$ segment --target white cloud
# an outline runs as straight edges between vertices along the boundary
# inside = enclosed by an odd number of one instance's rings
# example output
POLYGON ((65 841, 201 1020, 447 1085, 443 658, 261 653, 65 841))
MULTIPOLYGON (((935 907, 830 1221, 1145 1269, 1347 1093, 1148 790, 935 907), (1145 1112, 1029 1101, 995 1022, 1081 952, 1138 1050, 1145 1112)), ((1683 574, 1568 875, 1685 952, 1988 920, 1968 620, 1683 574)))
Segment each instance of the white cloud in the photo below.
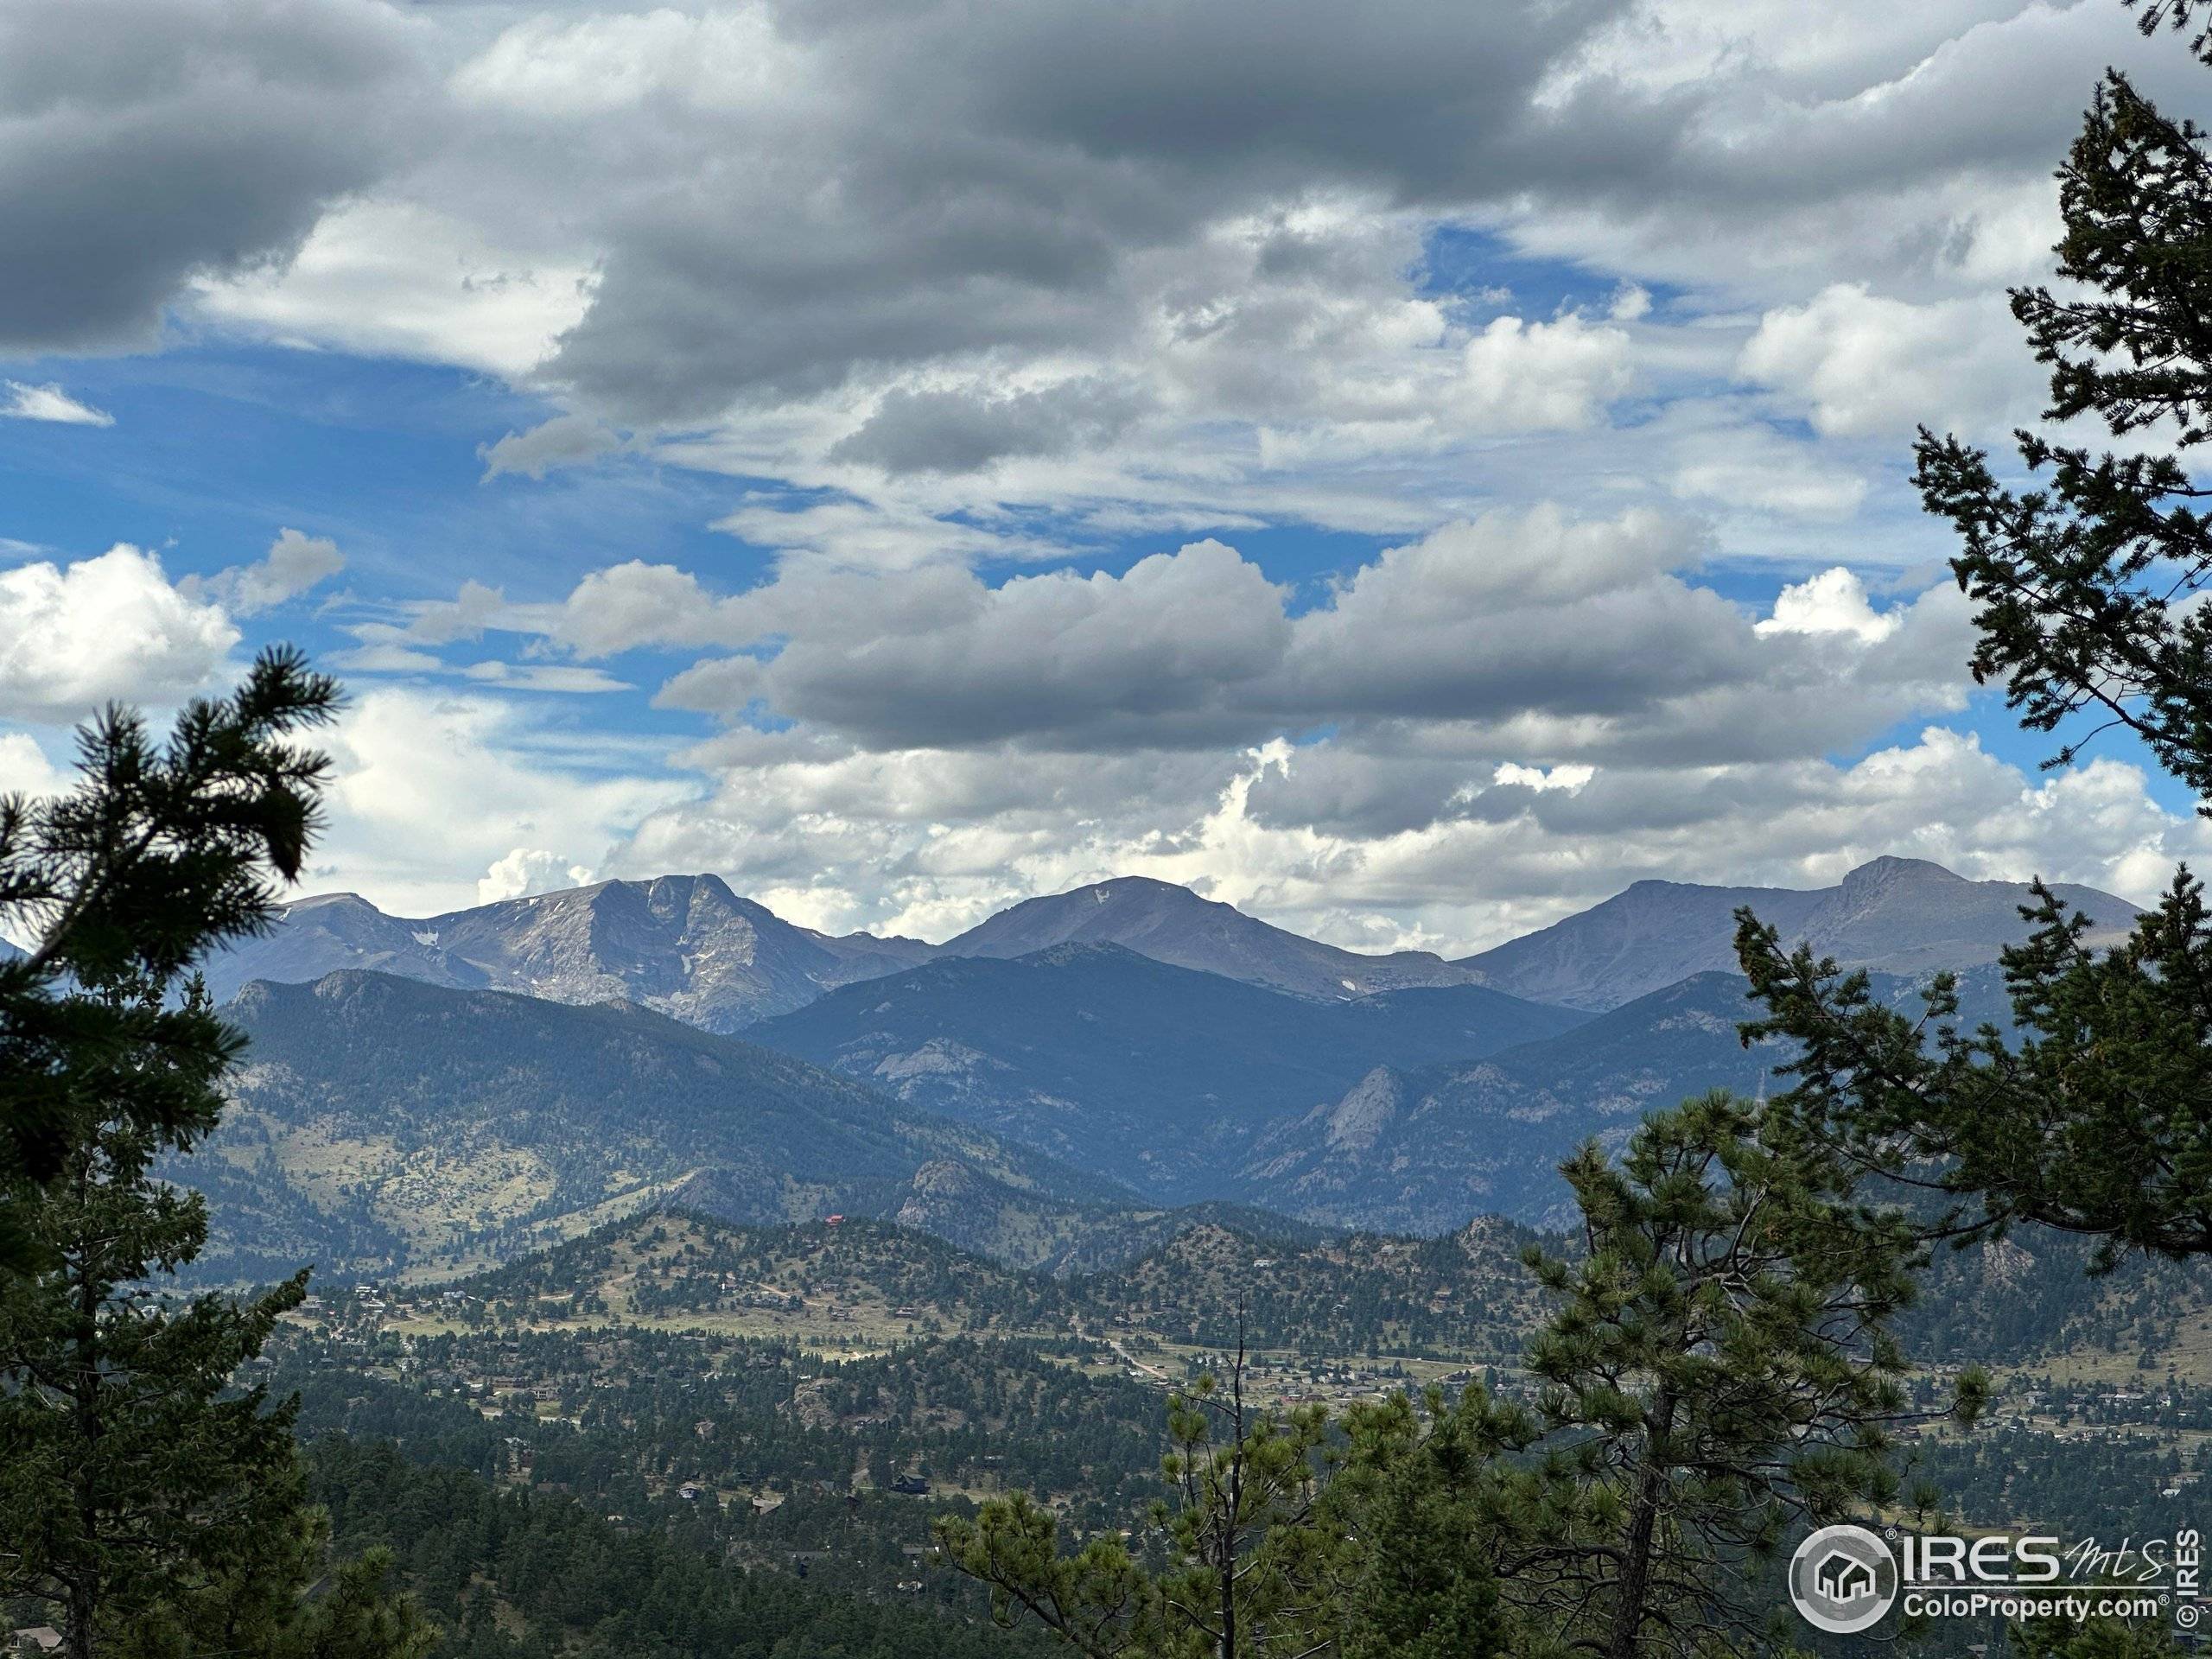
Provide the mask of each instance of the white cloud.
POLYGON ((110 699, 157 705, 173 703, 207 687, 240 636, 219 606, 188 596, 168 581, 156 556, 121 543, 105 553, 63 566, 44 560, 0 571, 0 717, 64 723, 83 719, 110 699))
MULTIPOLYGON (((1489 938, 1488 902, 1510 918, 1608 877, 1765 859, 1751 831, 1777 800, 1827 775, 1826 757, 1907 720, 1963 708, 1971 633, 1964 599, 1947 582, 1876 613, 1857 574, 1841 567, 1789 587, 1765 618, 1691 580, 1710 546, 1694 522, 1644 508, 1595 518, 1542 508, 1494 512, 1386 550, 1319 594, 1292 594, 1225 543, 1196 542, 1114 572, 1019 572, 992 585, 957 563, 858 566, 797 554, 760 587, 719 594, 688 569, 633 561, 590 574, 561 602, 519 604, 480 584, 389 626, 364 649, 405 653, 496 630, 522 636, 521 659, 467 669, 489 686, 618 682, 579 661, 643 648, 720 647, 663 687, 662 705, 711 711, 728 723, 661 778, 614 760, 590 830, 505 809, 423 866, 486 871, 519 848, 626 874, 711 867, 818 925, 951 929, 1007 899, 1131 867, 1269 898, 1347 939, 1489 938), (1236 777, 1234 836, 1255 874, 1205 840, 1236 777), (678 797, 641 806, 623 779, 678 797), (1357 898, 1325 902, 1332 880, 1357 898)), ((575 786, 525 756, 542 732, 503 704, 408 695, 434 735, 384 741, 387 769, 358 798, 399 828, 448 820, 397 767, 443 776, 473 810, 504 746, 521 745, 529 774, 512 792, 542 814, 575 786), (436 754, 458 733, 475 759, 444 767, 436 754)))
POLYGON ((465 103, 567 124, 581 124, 660 99, 710 110, 773 96, 781 73, 798 67, 791 48, 779 40, 772 14, 764 7, 695 18, 667 9, 641 15, 531 17, 505 29, 454 74, 452 88, 465 103))
MULTIPOLYGON (((1661 465, 1673 467, 1667 486, 1673 495, 1732 518, 1773 515, 1815 524, 1833 524, 1854 518, 1870 494, 1866 474, 1819 442, 1786 439, 1744 410, 1714 401, 1693 406, 1678 404, 1656 419, 1653 425, 1675 435, 1670 454, 1661 465)), ((1749 532, 1752 545, 1771 545, 1772 529, 1764 525, 1749 532)))
POLYGON ((1846 633, 1869 643, 1886 639, 1897 629, 1901 620, 1897 614, 1873 612, 1860 579, 1847 569, 1839 565, 1800 582, 1784 586, 1775 601, 1771 615, 1755 625, 1760 635, 1846 633))
POLYGON ((194 302, 200 311, 227 326, 289 343, 334 345, 365 355, 391 355, 464 365, 520 380, 552 352, 560 335, 586 315, 594 279, 589 259, 572 250, 549 251, 509 245, 475 225, 423 202, 368 198, 346 202, 322 216, 290 259, 194 283, 194 302))
MULTIPOLYGON (((2117 61, 2178 108, 2201 73, 2171 41, 2140 42, 2111 1, 1881 0, 1829 16, 1783 0, 1633 0, 1496 8, 1394 0, 1378 19, 1237 0, 1143 8, 903 4, 524 13, 288 0, 99 1, 0 17, 0 106, 30 111, 0 207, 45 233, 14 326, 36 352, 144 345, 162 325, 461 365, 501 377, 565 413, 482 445, 484 477, 536 479, 623 450, 731 478, 718 527, 761 552, 689 569, 638 557, 588 575, 467 579, 356 622, 348 670, 441 678, 455 695, 372 687, 345 729, 346 823, 331 860, 349 883, 442 904, 584 865, 727 867, 823 925, 887 920, 940 931, 1008 897, 1126 867, 1182 876, 1349 940, 1484 940, 1647 874, 1809 878, 1846 855, 1922 847, 1980 870, 2048 849, 2077 871, 2138 871, 2191 842, 2122 771, 2086 769, 2033 786, 1943 728, 1846 770, 1823 757, 1964 705, 1967 607, 1948 587, 1873 607, 1866 577, 1933 556, 1896 464, 1915 422, 1986 434, 2035 410, 2043 391, 1999 290, 2049 270, 2057 161, 2099 65, 2117 61), (728 722, 696 756, 706 783, 619 750, 578 754, 526 691, 617 692, 617 658, 635 650, 711 652, 661 694, 728 722), (1287 591, 1227 526, 1352 530, 1392 543, 1322 590, 1287 591), (1737 560, 1807 573, 1761 615, 1708 572, 1737 560), (1052 568, 1143 537, 1150 556, 1094 575, 1052 568), (470 664, 487 634, 529 642, 470 664), (1503 251, 1461 270, 1455 245, 1503 251)), ((285 556, 175 585, 130 549, 72 566, 39 550, 0 587, 0 712, 61 720, 101 694, 172 698, 225 671, 240 617, 330 575, 337 550, 302 536, 285 556)), ((9 391, 83 412, 57 385, 9 391)))
POLYGON ((1596 768, 1585 765, 1561 764, 1548 770, 1508 762, 1498 765, 1493 774, 1493 781, 1499 785, 1518 786, 1538 791, 1561 790, 1570 793, 1578 792, 1590 783, 1595 775, 1596 768))
POLYGON ((262 559, 251 564, 229 568, 207 577, 188 576, 178 584, 179 591, 189 598, 212 600, 234 616, 249 616, 274 607, 309 590, 345 568, 346 562, 333 539, 308 536, 293 528, 282 529, 262 559))
POLYGON ((588 574, 545 625, 551 636, 588 657, 604 657, 644 645, 679 646, 745 643, 742 623, 730 620, 731 602, 709 594, 691 574, 676 568, 634 560, 588 574))
POLYGON ((580 742, 514 702, 477 690, 445 695, 384 684, 357 693, 324 745, 334 756, 330 834, 317 850, 305 888, 359 891, 397 914, 430 914, 477 902, 478 881, 463 872, 491 871, 518 849, 564 848, 563 858, 583 865, 654 811, 669 809, 697 792, 695 780, 652 770, 654 751, 634 739, 580 742))
POLYGON ((1738 372, 1747 380, 1775 388, 1808 404, 1814 428, 1825 435, 1909 434, 1916 423, 1940 430, 2001 431, 2033 416, 2041 402, 2043 379, 1999 295, 1916 304, 1872 294, 1863 283, 1831 285, 1805 304, 1769 310, 1741 354, 1738 372))
POLYGON ((1101 742, 1211 738, 1242 728, 1238 705, 1251 682, 1276 671, 1290 632, 1280 594, 1256 568, 1224 544, 1210 541, 1141 559, 1122 575, 1060 571, 1016 577, 992 588, 965 570, 938 564, 894 573, 843 571, 803 564, 732 604, 721 622, 732 643, 784 641, 770 656, 711 658, 676 677, 661 693, 664 705, 737 714, 758 696, 791 717, 893 747, 926 731, 938 744, 987 743, 1040 730, 1101 742))
POLYGON ((13 380, 0 381, 7 395, 0 404, 0 418, 15 418, 66 424, 78 424, 105 428, 115 425, 113 416, 85 404, 67 393, 58 384, 32 385, 13 380))
POLYGON ((1551 322, 1529 323, 1512 316, 1496 318, 1465 346, 1465 380, 1460 391, 1461 407, 1478 430, 1517 432, 1577 428, 1592 424, 1605 404, 1624 394, 1630 385, 1629 337, 1622 328, 1590 325, 1571 314, 1551 322))
MULTIPOLYGON (((102 342, 143 331, 161 307, 271 339, 465 365, 507 377, 567 412, 484 445, 485 476, 538 479, 623 448, 773 483, 724 522, 762 546, 887 564, 1053 555, 1024 525, 1056 511, 1073 542, 1096 527, 1295 522, 1408 537, 1490 505, 1586 488, 1608 500, 1694 499, 1733 553, 1745 518, 1844 521, 1866 510, 1868 453, 1682 454, 1662 411, 1722 398, 1731 367, 1830 438, 1891 439, 1916 418, 1981 428, 2037 394, 1999 289, 2048 269, 2055 197, 2049 181, 2097 63, 2120 62, 2155 90, 2194 86, 2185 52, 2139 41, 2111 3, 1878 0, 1840 29, 1775 0, 1634 0, 1488 9, 1392 0, 1382 27, 1236 0, 1135 14, 1019 0, 982 20, 937 3, 809 10, 774 0, 722 10, 468 15, 341 0, 322 9, 230 0, 183 12, 101 0, 116 51, 96 52, 57 24, 22 31, 46 76, 68 76, 83 124, 38 105, 54 137, 24 177, 40 203, 66 203, 99 143, 225 182, 221 212, 177 189, 145 245, 76 251, 78 282, 50 283, 57 334, 102 342), (1470 232, 1586 271, 1592 290, 1542 320, 1490 277, 1435 258, 1440 238, 1470 232), (233 130, 206 116, 226 80, 256 92, 233 130)), ((148 170, 118 162, 90 175, 114 188, 148 170)))
POLYGON ((69 779, 50 760, 39 744, 26 732, 0 732, 0 796, 20 794, 35 797, 57 793, 68 785, 69 779))
POLYGON ((478 903, 487 904, 542 893, 589 885, 594 880, 594 872, 586 866, 569 863, 554 852, 518 847, 493 862, 476 885, 478 903))
MULTIPOLYGON (((1321 826, 1262 800, 1345 760, 1345 739, 1301 747, 1277 741, 1247 751, 1098 757, 928 752, 833 757, 785 735, 725 752, 713 796, 651 814, 609 857, 621 874, 712 868, 783 912, 831 930, 867 925, 940 939, 1009 902, 1122 873, 1180 881, 1284 925, 1362 949, 1414 945, 1462 955, 1546 924, 1645 877, 1804 887, 1829 884, 1854 865, 1884 853, 1931 858, 1974 878, 2082 880, 2141 899, 2169 876, 2174 860, 2212 850, 2205 827, 2153 803, 2137 769, 2108 760, 2040 781, 1983 752, 1973 736, 1938 726, 1847 767, 1815 756, 1685 771, 1630 762, 1562 788, 1575 774, 1547 769, 1553 788, 1533 788, 1496 760, 1459 770, 1523 786, 1475 791, 1462 810, 1432 811, 1398 827, 1321 826)), ((1420 773, 1427 758, 1375 749, 1364 764, 1420 773)))
POLYGON ((1213 540, 1141 558, 1125 572, 1017 574, 994 586, 955 563, 880 569, 795 556, 770 582, 736 594, 715 594, 683 569, 634 561, 590 574, 558 605, 513 606, 491 589, 474 589, 370 643, 407 649, 489 626, 512 629, 587 658, 643 648, 723 647, 667 682, 657 701, 744 722, 770 715, 866 749, 1021 746, 1096 751, 1251 742, 1346 721, 1440 721, 1513 737, 1504 758, 1525 764, 1599 764, 1639 744, 1658 743, 1681 760, 1761 751, 1817 753, 1910 715, 1958 707, 1968 648, 1964 613, 1944 588, 1877 617, 1847 571, 1789 588, 1764 623, 1686 577, 1708 548, 1694 523, 1649 509, 1584 519, 1548 506, 1491 512, 1382 551, 1303 608, 1237 550, 1213 540))

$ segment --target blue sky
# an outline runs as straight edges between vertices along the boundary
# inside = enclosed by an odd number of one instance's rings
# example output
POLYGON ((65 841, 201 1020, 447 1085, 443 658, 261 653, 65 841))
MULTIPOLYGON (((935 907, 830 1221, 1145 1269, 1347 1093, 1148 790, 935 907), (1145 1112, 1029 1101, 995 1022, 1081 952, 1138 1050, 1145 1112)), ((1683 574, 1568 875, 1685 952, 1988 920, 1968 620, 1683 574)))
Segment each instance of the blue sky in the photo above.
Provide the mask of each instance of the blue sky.
POLYGON ((1490 18, 1406 0, 1364 30, 1304 16, 1253 55, 1216 8, 1166 62, 1129 12, 1016 5, 983 22, 928 4, 823 20, 763 4, 652 11, 219 3, 196 10, 102 0, 7 21, 0 98, 27 159, 0 186, 19 302, 1 328, 0 783, 52 787, 74 711, 115 695, 162 707, 223 683, 260 643, 298 639, 348 680, 332 831, 313 878, 414 914, 597 876, 712 868, 798 921, 944 935, 1008 900, 1117 872, 1161 874, 1348 945, 1478 949, 1645 877, 1815 885, 1883 852, 1933 856, 1977 877, 2044 873, 2145 897, 2202 840, 2190 801, 2120 742, 2062 776, 1963 672, 1972 631, 1908 483, 1910 433, 1923 420, 1996 445, 2042 398, 2002 296, 2048 270, 2056 162, 2095 68, 2120 58, 2165 98, 2202 98, 2184 51, 2136 38, 2116 3, 1874 5, 1835 25, 1750 1, 1640 0, 1490 18))

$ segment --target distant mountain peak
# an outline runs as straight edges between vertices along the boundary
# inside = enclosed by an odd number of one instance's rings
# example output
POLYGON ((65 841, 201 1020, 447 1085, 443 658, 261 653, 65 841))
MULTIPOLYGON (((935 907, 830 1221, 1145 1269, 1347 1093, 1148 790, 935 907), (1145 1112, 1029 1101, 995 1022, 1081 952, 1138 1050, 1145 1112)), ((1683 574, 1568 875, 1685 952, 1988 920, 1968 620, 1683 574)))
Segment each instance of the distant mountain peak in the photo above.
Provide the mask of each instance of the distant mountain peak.
MULTIPOLYGON (((1732 943, 1734 911, 1746 906, 1791 944, 1802 941, 1847 966, 1910 976, 1987 963, 2027 933, 2018 911, 2030 896, 2025 883, 1972 880, 1924 858, 1885 855, 1869 860, 1827 889, 1733 888, 1648 880, 1561 922, 1463 962, 1486 982, 1525 998, 1591 1010, 1615 1007, 1698 972, 1737 970, 1732 943)), ((2093 888, 2059 885, 2053 888, 2066 903, 2086 912, 2101 935, 2132 925, 2137 908, 2126 900, 2093 888)))
POLYGON ((1139 899, 1182 907, 1194 912, 1225 912, 1242 916, 1233 905, 1211 898, 1185 885, 1144 875, 1126 875, 1105 879, 1077 892, 1090 892, 1097 904, 1139 899))
POLYGON ((365 910, 375 910, 374 906, 360 895, 351 891, 334 891, 308 895, 288 902, 281 908, 285 914, 337 907, 355 907, 365 910))
POLYGON ((1344 1001, 1392 989, 1473 984, 1478 977, 1426 951, 1371 955, 1336 947, 1288 931, 1177 884, 1147 876, 1122 876, 1019 902, 947 943, 943 954, 958 957, 1026 957, 1065 943, 1112 944, 1158 961, 1313 999, 1344 1001))
POLYGON ((1929 860, 1885 855, 1854 868, 1843 877, 1839 887, 1845 893, 1885 888, 1902 884, 1929 882, 1942 884, 1969 885, 1967 880, 1940 864, 1929 860))
POLYGON ((804 1005, 830 988, 899 970, 935 954, 921 942, 857 935, 838 939, 791 925, 711 872, 622 879, 489 902, 420 920, 390 917, 355 893, 318 894, 290 904, 270 935, 241 942, 208 960, 208 980, 219 997, 255 978, 303 983, 337 969, 368 969, 458 988, 494 988, 582 1005, 626 999, 707 1029, 727 1032, 804 1005))

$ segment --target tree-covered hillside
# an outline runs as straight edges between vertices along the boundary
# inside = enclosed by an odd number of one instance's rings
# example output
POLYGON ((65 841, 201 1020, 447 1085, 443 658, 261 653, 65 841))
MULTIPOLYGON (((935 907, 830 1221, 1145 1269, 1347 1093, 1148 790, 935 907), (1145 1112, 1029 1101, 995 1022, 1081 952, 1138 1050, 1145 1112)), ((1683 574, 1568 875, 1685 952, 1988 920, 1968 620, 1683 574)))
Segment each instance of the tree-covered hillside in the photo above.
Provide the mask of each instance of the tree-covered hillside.
POLYGON ((217 1243, 248 1274, 269 1262, 315 1258, 334 1247, 384 1246, 387 1258, 346 1264, 372 1268, 508 1255, 663 1197, 680 1182, 712 1178, 717 1208, 749 1220, 784 1220, 842 1210, 896 1209, 914 1172, 931 1160, 955 1160, 1010 1189, 1046 1198, 1096 1201, 1118 1196, 1112 1186, 773 1052, 619 1003, 576 1008, 508 993, 454 990, 380 975, 345 972, 309 985, 253 984, 226 1011, 252 1044, 221 1131, 185 1173, 208 1168, 227 1198, 217 1217, 217 1243))
POLYGON ((1231 1175, 1253 1139, 1274 1123, 1336 1098, 1374 1066, 1470 1059, 1576 1025, 1580 1017, 1471 986, 1402 990, 1327 1004, 1151 960, 1116 944, 1063 944, 1014 960, 946 958, 839 991, 753 1030, 755 1039, 893 1091, 913 1104, 987 1128, 1172 1204, 1240 1197, 1231 1175))

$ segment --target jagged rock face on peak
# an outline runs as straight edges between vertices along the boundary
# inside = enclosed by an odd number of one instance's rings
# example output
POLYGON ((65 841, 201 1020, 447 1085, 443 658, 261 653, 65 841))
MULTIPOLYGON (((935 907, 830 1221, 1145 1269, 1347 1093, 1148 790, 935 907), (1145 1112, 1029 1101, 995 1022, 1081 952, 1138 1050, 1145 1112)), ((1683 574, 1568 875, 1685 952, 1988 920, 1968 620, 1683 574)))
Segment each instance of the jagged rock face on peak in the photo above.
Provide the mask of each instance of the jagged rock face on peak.
POLYGON ((219 953, 207 965, 210 985, 222 997, 253 978, 301 983, 346 968, 385 972, 453 988, 507 989, 573 1004, 629 1000, 707 1029, 726 1033, 804 1005, 830 988, 912 964, 933 953, 918 941, 857 935, 839 939, 792 925, 710 874, 623 880, 505 900, 418 920, 392 918, 353 894, 326 895, 290 905, 272 933, 219 953))
MULTIPOLYGON (((1529 1000, 1591 1010, 1613 1008, 1698 973, 1737 970, 1732 943, 1735 910, 1746 905, 1792 943, 1803 941, 1846 966, 1909 976, 1993 963, 2003 946, 2024 939, 2028 930, 2018 913, 2031 894, 2026 883, 1969 880, 1928 861, 1884 856, 1854 869, 1835 887, 1809 890, 1713 887, 1656 880, 1639 881, 1613 898, 1542 930, 1461 962, 1485 983, 1529 1000)), ((2114 937, 2132 925, 2138 908, 2125 899, 2085 887, 2061 884, 2054 889, 2063 900, 2090 915, 2101 938, 2114 937)))
POLYGON ((1016 904, 946 944, 943 954, 957 957, 1017 958, 1062 944, 1112 944, 1151 959, 1313 999, 1344 1001, 1389 990, 1473 983, 1478 976, 1430 953, 1408 951, 1377 956, 1342 950, 1287 931, 1170 882, 1128 876, 1016 904))
POLYGON ((442 945, 454 955, 482 966, 496 984, 561 1001, 582 1004, 625 998, 709 1029, 727 1029, 809 1001, 837 971, 834 955, 752 900, 739 898, 717 876, 668 876, 645 882, 613 881, 489 906, 438 918, 435 925, 442 945))

